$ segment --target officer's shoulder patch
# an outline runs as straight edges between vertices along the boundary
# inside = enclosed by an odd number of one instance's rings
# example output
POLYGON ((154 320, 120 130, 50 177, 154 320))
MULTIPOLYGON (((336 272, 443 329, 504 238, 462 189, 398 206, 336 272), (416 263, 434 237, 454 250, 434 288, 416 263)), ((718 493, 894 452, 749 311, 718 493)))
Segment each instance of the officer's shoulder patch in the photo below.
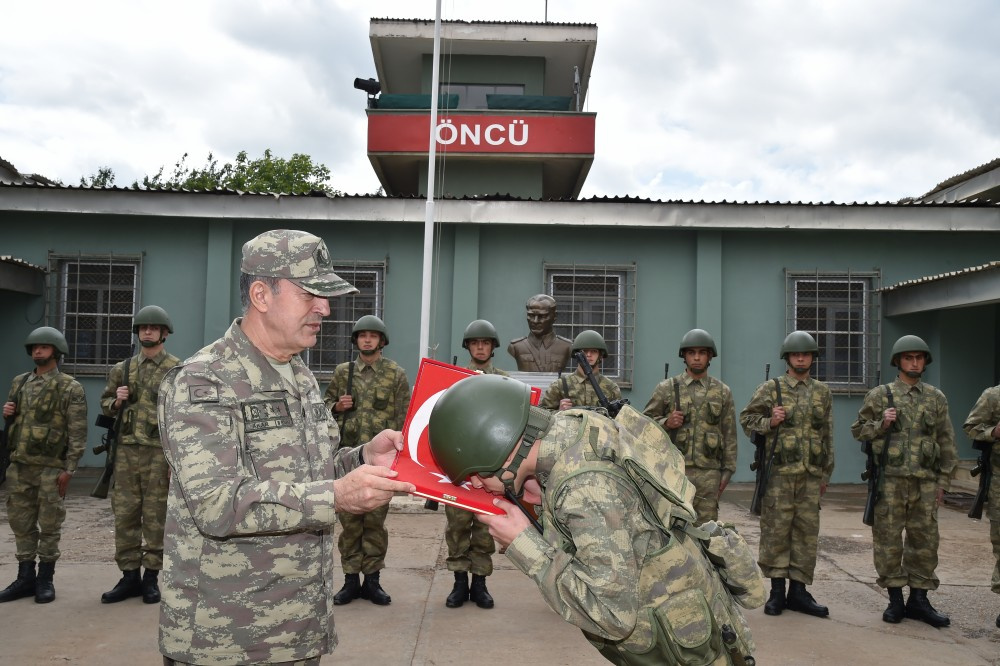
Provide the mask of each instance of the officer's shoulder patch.
POLYGON ((510 344, 515 344, 523 341, 527 339, 527 336, 524 336, 510 340, 510 344))
POLYGON ((198 403, 219 402, 219 394, 218 387, 213 384, 197 384, 188 386, 189 402, 194 403, 198 403))

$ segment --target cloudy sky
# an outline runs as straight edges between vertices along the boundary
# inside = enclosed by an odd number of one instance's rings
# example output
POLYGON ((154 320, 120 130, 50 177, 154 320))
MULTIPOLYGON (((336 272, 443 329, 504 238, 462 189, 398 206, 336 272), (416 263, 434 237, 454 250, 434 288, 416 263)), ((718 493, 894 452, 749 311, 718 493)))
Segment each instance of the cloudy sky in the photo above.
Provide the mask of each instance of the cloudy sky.
MULTIPOLYGON (((442 0, 443 19, 545 21, 564 22, 596 23, 599 38, 586 110, 597 113, 597 154, 582 196, 629 195, 665 200, 750 201, 891 201, 924 193, 945 179, 1000 157, 1000 89, 991 78, 1000 68, 996 0, 728 0, 503 0, 442 0)), ((228 162, 242 149, 255 158, 268 148, 281 157, 303 152, 332 169, 331 185, 349 193, 374 192, 379 186, 365 154, 365 95, 352 87, 354 77, 375 76, 368 34, 369 18, 435 18, 433 0, 96 0, 48 0, 43 3, 5 2, 0 37, 0 156, 24 173, 38 173, 71 185, 105 165, 115 170, 118 185, 128 185, 190 153, 189 163, 200 167, 209 152, 228 162)))

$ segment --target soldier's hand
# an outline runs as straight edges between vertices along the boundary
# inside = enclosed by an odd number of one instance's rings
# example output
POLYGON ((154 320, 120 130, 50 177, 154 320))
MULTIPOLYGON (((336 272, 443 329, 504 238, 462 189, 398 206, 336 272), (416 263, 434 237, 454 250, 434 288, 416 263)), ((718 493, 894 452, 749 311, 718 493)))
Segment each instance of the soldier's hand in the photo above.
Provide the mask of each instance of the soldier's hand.
POLYGON ((345 412, 350 410, 353 406, 353 398, 349 393, 344 395, 340 396, 338 400, 335 404, 335 411, 340 412, 345 412))
POLYGON ((62 471, 57 478, 57 486, 59 495, 61 498, 65 498, 70 481, 72 479, 72 475, 66 471, 62 471))
POLYGON ((370 442, 364 445, 362 461, 370 465, 386 467, 390 467, 395 459, 397 452, 403 449, 404 441, 403 434, 399 431, 386 429, 377 434, 370 442))
POLYGON ((505 548, 522 532, 530 526, 528 519, 519 509, 509 502, 499 497, 493 500, 493 505, 505 511, 503 515, 476 514, 476 519, 485 524, 489 529, 491 535, 501 548, 505 548))
POLYGON ((677 410, 671 412, 666 421, 666 429, 676 429, 682 426, 684 422, 684 412, 677 410))
POLYGON ((573 407, 572 401, 568 398, 564 398, 560 400, 559 406, 559 410, 567 410, 573 407))
POLYGON ((994 439, 1000 439, 1000 424, 998 424, 998 425, 994 427, 991 434, 994 439))
POLYGON ((895 408, 888 408, 883 412, 883 416, 882 429, 887 431, 897 419, 897 412, 895 408))
POLYGON ((356 514, 365 513, 387 504, 395 493, 409 493, 415 490, 414 484, 393 480, 399 473, 386 467, 367 465, 362 465, 344 476, 333 481, 335 495, 334 506, 336 511, 356 514))
POLYGON ((945 492, 943 488, 936 488, 936 505, 939 506, 943 503, 943 498, 945 492))
POLYGON ((13 415, 16 411, 16 403, 12 402, 6 402, 3 406, 3 415, 5 418, 13 415))
POLYGON ((116 400, 115 407, 120 407, 128 399, 129 395, 129 390, 128 386, 119 386, 116 390, 116 400))
POLYGON ((773 429, 786 420, 786 413, 784 407, 780 406, 775 406, 772 411, 770 422, 770 428, 773 429))

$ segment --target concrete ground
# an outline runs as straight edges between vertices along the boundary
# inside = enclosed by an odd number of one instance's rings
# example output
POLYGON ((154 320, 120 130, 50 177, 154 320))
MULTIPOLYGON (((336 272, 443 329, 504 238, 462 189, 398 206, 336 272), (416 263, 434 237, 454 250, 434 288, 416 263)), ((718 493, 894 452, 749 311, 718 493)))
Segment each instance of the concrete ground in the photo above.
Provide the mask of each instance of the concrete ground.
MULTIPOLYGON (((941 630, 910 620, 891 626, 880 621, 887 597, 874 583, 870 530, 862 525, 863 486, 836 486, 824 498, 819 560, 812 592, 819 602, 830 606, 831 618, 818 619, 787 611, 779 617, 765 616, 760 608, 747 613, 758 645, 757 664, 817 664, 1000 665, 1000 630, 995 627, 1000 598, 990 593, 989 582, 993 561, 986 523, 965 517, 967 496, 955 495, 941 512, 940 589, 929 596, 936 607, 952 616, 952 626, 941 630)), ((445 568, 444 512, 427 512, 420 500, 395 498, 389 518, 390 548, 381 583, 394 599, 389 607, 377 607, 362 599, 335 610, 341 646, 323 662, 366 666, 463 665, 474 661, 535 663, 549 666, 605 664, 581 635, 546 607, 533 584, 499 555, 495 556, 496 571, 488 580, 497 608, 485 611, 470 604, 451 610, 443 605, 454 578, 445 568)), ((41 606, 29 598, 0 606, 0 664, 99 664, 109 666, 161 663, 157 648, 158 607, 135 600, 102 606, 99 595, 112 587, 120 576, 113 562, 113 524, 109 502, 88 497, 95 479, 81 474, 72 483, 55 581, 57 600, 41 606)), ((754 549, 757 545, 759 528, 748 512, 752 486, 734 483, 724 496, 722 519, 735 523, 754 549)), ((0 505, 0 588, 16 578, 13 538, 6 521, 5 506, 0 505)))

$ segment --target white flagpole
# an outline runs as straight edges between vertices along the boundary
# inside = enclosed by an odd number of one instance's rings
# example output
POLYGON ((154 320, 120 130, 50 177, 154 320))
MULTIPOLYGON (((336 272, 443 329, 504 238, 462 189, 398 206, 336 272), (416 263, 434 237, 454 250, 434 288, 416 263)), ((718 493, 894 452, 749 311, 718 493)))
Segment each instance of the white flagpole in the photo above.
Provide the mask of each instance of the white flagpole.
POLYGON ((440 65, 441 0, 436 0, 436 9, 433 48, 430 119, 429 124, 429 144, 427 186, 427 197, 425 211, 423 259, 419 348, 421 356, 433 358, 433 354, 430 348, 429 334, 432 287, 433 263, 434 215, 435 166, 436 154, 436 130, 438 119, 440 65))

